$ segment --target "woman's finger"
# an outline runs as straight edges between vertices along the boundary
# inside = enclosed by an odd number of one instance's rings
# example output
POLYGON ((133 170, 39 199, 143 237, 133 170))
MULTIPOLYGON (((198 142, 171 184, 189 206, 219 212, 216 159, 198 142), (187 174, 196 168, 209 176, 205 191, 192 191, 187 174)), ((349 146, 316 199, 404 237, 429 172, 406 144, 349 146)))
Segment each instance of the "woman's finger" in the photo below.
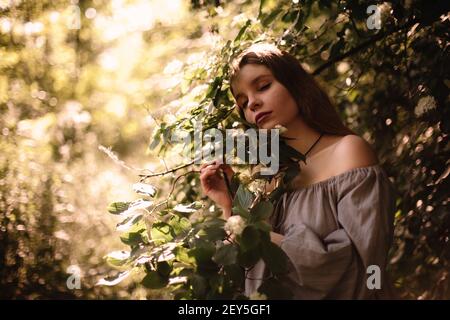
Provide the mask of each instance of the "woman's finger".
POLYGON ((219 169, 211 168, 205 168, 207 169, 203 169, 202 173, 200 175, 200 179, 205 179, 215 175, 219 172, 216 171, 219 169))
POLYGON ((200 165, 200 171, 206 167, 210 165, 210 163, 208 162, 206 162, 200 165))
POLYGON ((201 183, 202 182, 208 182, 208 180, 215 176, 217 176, 217 171, 215 170, 208 170, 206 168, 200 176, 201 183))
POLYGON ((232 170, 230 166, 224 164, 220 166, 221 171, 226 175, 227 179, 231 181, 232 178, 234 174, 234 171, 232 170))
POLYGON ((216 170, 219 166, 219 164, 213 163, 205 163, 203 164, 202 164, 200 168, 200 172, 201 172, 207 168, 216 168, 216 170))
POLYGON ((222 170, 228 175, 226 176, 232 176, 234 173, 233 169, 228 165, 224 164, 220 164, 222 165, 219 165, 222 170))

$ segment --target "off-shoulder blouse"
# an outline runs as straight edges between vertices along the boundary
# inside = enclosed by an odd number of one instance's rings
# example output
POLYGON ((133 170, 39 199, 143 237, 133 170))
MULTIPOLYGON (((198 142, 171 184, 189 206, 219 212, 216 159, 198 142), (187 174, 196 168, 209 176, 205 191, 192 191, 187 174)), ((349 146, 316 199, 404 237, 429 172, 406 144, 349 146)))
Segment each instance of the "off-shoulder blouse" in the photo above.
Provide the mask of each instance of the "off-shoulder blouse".
MULTIPOLYGON (((278 280, 292 291, 294 299, 359 299, 390 298, 391 288, 386 269, 388 253, 393 237, 393 222, 395 207, 395 189, 381 166, 377 164, 372 166, 355 168, 333 177, 307 186, 293 189, 284 193, 278 202, 272 215, 272 226, 274 231, 284 236, 280 247, 289 257, 287 274, 278 280), (376 286, 379 279, 380 289, 376 286), (378 278, 368 279, 373 275, 378 278)), ((258 289, 264 277, 271 276, 262 259, 247 273, 246 294, 249 295, 258 289)))

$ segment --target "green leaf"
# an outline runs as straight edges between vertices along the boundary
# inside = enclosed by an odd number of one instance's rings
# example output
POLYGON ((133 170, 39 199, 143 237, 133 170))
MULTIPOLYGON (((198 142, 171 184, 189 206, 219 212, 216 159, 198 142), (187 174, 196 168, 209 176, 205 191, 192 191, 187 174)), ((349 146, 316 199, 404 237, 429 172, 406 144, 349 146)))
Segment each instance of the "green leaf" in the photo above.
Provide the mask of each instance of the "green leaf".
POLYGON ((208 90, 206 94, 206 98, 210 98, 209 99, 214 97, 217 91, 221 85, 222 81, 223 81, 222 77, 216 77, 213 81, 209 86, 208 90))
POLYGON ((128 230, 128 232, 138 232, 144 234, 145 234, 147 229, 145 221, 141 219, 128 230))
POLYGON ((220 299, 220 297, 216 293, 223 290, 223 284, 224 278, 222 275, 218 274, 211 275, 213 276, 208 277, 210 289, 208 293, 207 299, 220 299))
POLYGON ((234 40, 235 43, 240 41, 242 37, 247 29, 251 24, 251 20, 250 19, 246 21, 245 25, 241 28, 236 37, 234 40))
POLYGON ((233 207, 237 207, 239 206, 243 208, 244 209, 248 209, 252 203, 253 201, 253 194, 246 188, 242 185, 240 185, 238 189, 235 197, 233 201, 233 207))
POLYGON ((250 268, 254 266, 259 260, 261 257, 261 253, 260 246, 256 246, 255 248, 251 250, 245 251, 240 250, 238 254, 238 261, 239 265, 244 266, 242 267, 250 268))
POLYGON ((130 252, 121 250, 123 251, 114 251, 108 254, 103 258, 105 258, 107 263, 113 267, 119 267, 125 265, 128 261, 130 257, 130 252))
POLYGON ((191 265, 195 264, 195 259, 190 252, 190 250, 186 248, 182 247, 177 247, 174 252, 176 259, 180 262, 191 265))
POLYGON ((125 279, 129 276, 131 271, 129 270, 118 273, 116 276, 104 278, 99 280, 96 284, 96 286, 102 285, 111 286, 117 285, 119 283, 125 279))
POLYGON ((224 228, 225 220, 214 217, 205 221, 195 224, 194 231, 198 237, 201 237, 202 241, 206 239, 212 242, 219 240, 223 240, 226 236, 226 234, 223 228, 224 228))
MULTIPOLYGON (((123 243, 130 246, 135 246, 137 245, 145 242, 141 234, 141 232, 131 232, 121 236, 120 238, 123 243)), ((146 229, 142 230, 145 231, 145 230, 146 229)))
MULTIPOLYGON (((298 19, 295 25, 295 29, 299 31, 301 31, 303 29, 305 20, 306 20, 306 16, 307 16, 303 10, 299 10, 301 11, 298 11, 298 19)), ((301 45, 298 46, 301 47, 301 45)), ((297 17, 296 18, 297 20, 297 17)))
POLYGON ((277 245, 270 241, 263 242, 262 253, 262 257, 267 266, 272 272, 274 274, 281 274, 287 272, 287 264, 288 258, 285 252, 277 245))
POLYGON ((238 237, 238 241, 243 251, 247 251, 259 245, 260 237, 260 231, 255 228, 255 227, 251 226, 247 226, 243 231, 240 237, 238 237))
POLYGON ((224 266, 225 275, 226 279, 232 281, 235 286, 239 287, 243 285, 245 280, 245 269, 240 266, 236 264, 234 264, 230 265, 224 266))
POLYGON ((260 0, 260 2, 258 14, 258 20, 259 18, 260 17, 261 17, 263 9, 267 1, 268 0, 260 0))
POLYGON ((170 274, 172 270, 172 268, 170 264, 167 261, 157 262, 157 270, 160 275, 165 278, 167 278, 170 274))
POLYGON ((219 241, 217 240, 222 240, 226 237, 226 233, 222 227, 209 227, 204 229, 198 234, 201 235, 206 239, 207 239, 212 242, 219 241))
POLYGON ((272 229, 271 225, 265 221, 259 221, 253 224, 253 225, 260 230, 262 230, 264 232, 270 232, 272 229))
POLYGON ((199 264, 206 263, 210 263, 211 259, 215 252, 215 247, 213 243, 207 242, 201 241, 203 242, 197 242, 197 245, 189 251, 189 255, 193 256, 197 262, 199 264))
POLYGON ((189 231, 192 227, 190 222, 189 219, 188 219, 184 217, 174 216, 170 219, 169 223, 172 227, 174 231, 175 235, 179 235, 189 231))
POLYGON ((261 20, 261 24, 265 27, 269 26, 278 15, 283 11, 282 8, 276 8, 276 9, 272 11, 269 15, 265 15, 261 20))
POLYGON ((158 222, 153 224, 150 232, 151 238, 152 240, 156 240, 156 242, 159 243, 169 242, 172 241, 175 235, 172 227, 168 224, 164 222, 158 222))
POLYGON ((146 195, 152 197, 153 197, 156 195, 157 189, 153 186, 149 184, 143 183, 136 183, 133 185, 133 189, 136 193, 146 195))
POLYGON ((127 210, 129 207, 131 203, 132 202, 114 202, 110 204, 109 203, 108 209, 107 209, 109 213, 114 214, 119 214, 127 210))
POLYGON ((135 214, 137 215, 127 217, 121 222, 116 225, 116 230, 119 231, 126 231, 130 229, 130 228, 141 220, 143 216, 142 214, 135 214))
POLYGON ((228 265, 235 264, 237 260, 237 257, 238 251, 234 244, 228 244, 230 245, 225 245, 219 248, 213 257, 213 261, 221 265, 228 265))
POLYGON ((214 262, 210 259, 208 262, 202 263, 197 265, 197 267, 196 272, 206 277, 209 277, 214 275, 218 273, 219 271, 219 266, 214 262))
POLYGON ((150 289, 160 289, 165 287, 168 283, 168 278, 163 277, 156 271, 149 271, 142 281, 141 284, 150 289))
POLYGON ((178 244, 175 242, 169 242, 155 246, 151 249, 150 254, 152 257, 157 256, 158 258, 158 262, 166 261, 170 261, 174 259, 176 257, 175 256, 174 252, 178 244))
POLYGON ((339 38, 339 40, 333 44, 330 50, 330 53, 329 60, 331 60, 339 55, 344 47, 345 47, 345 42, 344 38, 339 38))
POLYGON ((167 128, 163 129, 161 127, 162 132, 163 144, 166 144, 170 142, 171 138, 171 134, 173 127, 174 126, 168 126, 167 128))
POLYGON ((148 242, 148 238, 146 226, 144 221, 140 219, 140 221, 130 227, 128 231, 120 237, 121 241, 126 244, 132 247, 142 243, 146 243, 148 242))
POLYGON ((198 204, 195 202, 188 205, 178 204, 173 208, 174 211, 182 213, 191 213, 196 212, 199 208, 198 209, 198 204))
POLYGON ((153 139, 150 145, 149 144, 149 149, 152 150, 154 149, 160 144, 161 140, 160 136, 160 132, 158 131, 153 137, 153 139))
POLYGON ((163 216, 164 216, 170 213, 171 211, 168 209, 163 209, 161 210, 155 212, 155 213, 162 217, 163 216))
POLYGON ((128 206, 125 210, 121 210, 125 208, 125 207, 124 203, 116 205, 116 203, 111 204, 109 208, 107 209, 111 209, 110 213, 116 214, 122 216, 131 216, 135 215, 135 212, 139 210, 143 210, 148 208, 149 207, 153 204, 153 201, 143 200, 144 199, 139 199, 137 200, 132 202, 128 202, 128 206), (115 209, 117 208, 118 210, 115 209))
POLYGON ((254 221, 258 221, 267 219, 271 214, 273 210, 273 205, 271 202, 267 201, 262 201, 258 203, 250 210, 251 215, 251 219, 254 221))
POLYGON ((208 228, 223 228, 225 224, 225 220, 218 218, 214 217, 206 220, 195 225, 195 230, 197 231, 204 230, 208 228))
POLYGON ((232 212, 235 213, 239 214, 240 216, 246 219, 249 219, 250 217, 250 213, 245 209, 244 209, 239 205, 233 207, 232 212))
POLYGON ((286 23, 290 23, 294 21, 298 13, 298 10, 294 10, 296 11, 288 11, 282 16, 281 20, 286 23))
POLYGON ((208 281, 203 277, 197 274, 193 274, 191 278, 190 279, 190 284, 191 284, 194 295, 198 298, 202 298, 205 296, 208 284, 208 281))

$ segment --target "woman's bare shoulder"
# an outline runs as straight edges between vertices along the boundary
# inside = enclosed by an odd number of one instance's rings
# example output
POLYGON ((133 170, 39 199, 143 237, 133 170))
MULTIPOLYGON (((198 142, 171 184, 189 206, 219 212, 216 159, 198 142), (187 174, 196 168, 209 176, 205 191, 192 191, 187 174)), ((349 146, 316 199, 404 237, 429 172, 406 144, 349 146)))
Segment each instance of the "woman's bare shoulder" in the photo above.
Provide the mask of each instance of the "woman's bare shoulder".
POLYGON ((333 151, 332 158, 333 166, 335 167, 336 175, 355 168, 371 166, 377 164, 378 164, 378 159, 373 149, 367 141, 358 135, 346 135, 338 141, 333 151))

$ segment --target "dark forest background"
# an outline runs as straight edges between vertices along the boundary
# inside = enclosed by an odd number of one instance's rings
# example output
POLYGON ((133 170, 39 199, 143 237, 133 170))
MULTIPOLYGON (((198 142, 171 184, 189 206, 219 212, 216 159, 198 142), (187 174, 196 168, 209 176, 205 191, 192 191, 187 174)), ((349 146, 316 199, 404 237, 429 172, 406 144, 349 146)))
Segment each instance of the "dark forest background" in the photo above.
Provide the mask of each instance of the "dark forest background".
POLYGON ((109 202, 132 197, 131 184, 135 182, 139 167, 157 171, 171 165, 170 159, 163 161, 148 148, 154 128, 162 122, 170 123, 183 109, 189 109, 206 89, 212 76, 208 71, 225 62, 216 58, 227 41, 240 37, 245 44, 260 39, 273 40, 297 57, 308 71, 314 74, 330 95, 347 125, 372 144, 388 174, 398 190, 395 223, 395 242, 390 254, 389 268, 401 297, 407 299, 450 299, 449 142, 449 43, 450 17, 448 1, 403 0, 389 1, 328 0, 268 1, 154 1, 132 0, 28 1, 0 1, 0 299, 107 299, 154 299, 165 297, 163 290, 146 289, 131 278, 117 286, 94 286, 98 279, 112 272, 103 259, 108 252, 125 247, 114 228, 117 221, 105 211, 109 202), (81 289, 71 290, 66 285, 69 266, 81 269, 81 289), (110 147, 118 159, 112 161, 98 146, 110 147), (377 10, 368 12, 370 4, 377 4, 377 10))

